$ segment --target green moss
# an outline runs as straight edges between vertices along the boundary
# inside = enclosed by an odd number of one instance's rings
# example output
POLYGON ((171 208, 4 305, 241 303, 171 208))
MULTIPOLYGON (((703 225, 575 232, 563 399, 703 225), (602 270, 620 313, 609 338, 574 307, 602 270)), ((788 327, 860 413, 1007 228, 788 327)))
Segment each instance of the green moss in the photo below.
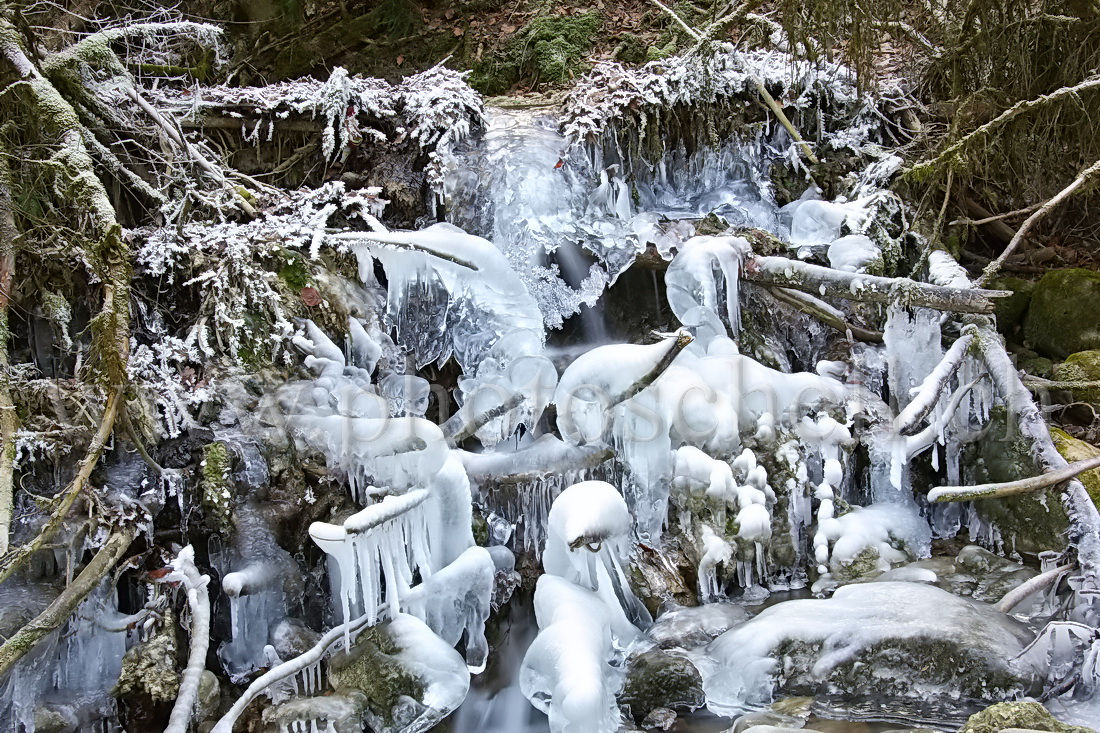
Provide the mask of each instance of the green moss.
POLYGON ((1050 733, 1096 733, 1094 730, 1080 726, 1074 726, 1062 723, 1052 716, 1039 702, 1017 702, 1013 701, 995 704, 970 717, 958 733, 998 733, 1007 728, 1040 731, 1046 731, 1050 733))
POLYGON ((475 543, 480 546, 489 546, 490 536, 489 526, 485 518, 479 510, 475 509, 472 513, 472 530, 475 543))
POLYGON ((564 82, 587 70, 586 57, 591 50, 597 33, 602 25, 602 17, 598 11, 591 10, 576 16, 545 14, 537 16, 506 42, 502 52, 476 65, 470 79, 470 84, 484 94, 491 95, 505 93, 522 78, 532 77, 535 84, 564 82))
POLYGON ((294 291, 298 291, 310 284, 310 270, 306 258, 301 253, 291 250, 284 250, 279 253, 280 259, 286 263, 278 272, 278 278, 294 291))
POLYGON ((175 699, 179 691, 180 675, 176 670, 177 660, 177 650, 173 612, 169 609, 159 631, 146 641, 129 649, 123 659, 121 672, 112 694, 117 697, 129 697, 146 698, 153 703, 166 703, 175 699))
MULTIPOLYGON (((1059 428, 1051 427, 1050 432, 1056 447, 1061 455, 1069 462, 1074 462, 1100 456, 1100 449, 1084 441, 1075 438, 1059 428)), ((1100 506, 1100 468, 1078 474, 1078 478, 1085 487, 1094 503, 1100 506)))
POLYGON ((622 41, 615 54, 615 59, 623 63, 638 65, 645 63, 647 60, 647 53, 648 49, 645 43, 636 35, 628 35, 622 41))
POLYGON ((1100 272, 1083 269, 1064 269, 1047 272, 1035 286, 1024 322, 1024 335, 1027 345, 1043 355, 1059 358, 1064 358, 1075 352, 1100 349, 1100 324, 1095 315, 1100 309, 1100 272))
POLYGON ((833 563, 830 569, 836 579, 845 582, 867 577, 879 571, 880 556, 876 548, 866 547, 851 560, 843 563, 833 563))
POLYGON ((201 502, 216 528, 223 533, 232 527, 232 508, 233 494, 229 478, 231 463, 231 456, 228 446, 221 442, 214 442, 203 446, 203 459, 201 463, 201 502))
POLYGON ((423 698, 423 687, 420 681, 405 671, 400 664, 395 663, 393 657, 402 652, 388 633, 386 624, 367 628, 359 634, 350 650, 332 658, 329 668, 329 681, 338 692, 359 691, 366 696, 369 708, 379 714, 389 725, 394 723, 393 711, 405 695, 419 701, 423 698))
MULTIPOLYGON (((1079 382, 1095 382, 1100 381, 1100 350, 1089 350, 1074 353, 1069 356, 1064 363, 1056 365, 1053 369, 1053 378, 1060 381, 1079 382)), ((1074 400, 1093 403, 1100 403, 1100 387, 1072 389, 1074 400)))

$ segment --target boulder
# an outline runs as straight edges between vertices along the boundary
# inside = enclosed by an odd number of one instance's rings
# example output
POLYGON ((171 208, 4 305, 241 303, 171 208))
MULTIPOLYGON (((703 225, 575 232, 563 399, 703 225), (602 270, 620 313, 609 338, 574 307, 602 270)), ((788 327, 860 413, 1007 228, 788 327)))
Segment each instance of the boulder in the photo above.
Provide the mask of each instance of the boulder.
POLYGON ((1063 269, 1047 272, 1035 286, 1025 318, 1024 335, 1026 343, 1038 352, 1053 357, 1064 358, 1078 351, 1100 349, 1100 323, 1095 316, 1100 310, 1100 272, 1084 269, 1063 269))
POLYGON ((691 712, 703 706, 706 702, 702 687, 702 679, 698 670, 689 659, 658 649, 653 649, 633 656, 628 661, 624 688, 619 697, 619 704, 628 709, 636 722, 641 722, 652 712, 659 708, 683 712, 691 712))
POLYGON ((1010 277, 1004 277, 993 281, 989 286, 994 289, 1013 292, 1011 296, 995 299, 995 312, 997 328, 1008 340, 1015 342, 1021 340, 1025 318, 1035 286, 1032 282, 1018 278, 1010 277))
POLYGON ((1043 731, 1050 733, 1097 733, 1093 729, 1061 723, 1038 702, 1002 702, 993 705, 971 716, 958 733, 1000 733, 1009 728, 1043 731))
POLYGON ((855 701, 871 696, 877 705, 886 700, 918 706, 931 697, 955 699, 963 711, 1036 686, 1036 671, 1018 658, 1033 636, 1025 626, 988 605, 955 596, 932 585, 901 582, 878 582, 843 586, 831 598, 786 601, 772 606, 747 622, 723 634, 705 649, 715 666, 708 665, 704 685, 710 711, 720 714, 769 701, 776 695, 838 696, 855 701))
POLYGON ((750 618, 751 614, 742 606, 730 603, 711 603, 702 606, 677 608, 661 615, 648 630, 649 637, 662 648, 692 648, 705 645, 724 632, 750 618))
MULTIPOLYGON (((1075 382, 1100 382, 1100 350, 1089 350, 1072 353, 1064 362, 1057 365, 1053 368, 1053 378, 1058 381, 1075 382)), ((1089 387, 1071 390, 1075 400, 1093 403, 1100 403, 1100 387, 1089 387)))
POLYGON ((470 676, 463 656, 437 636, 421 620, 406 614, 397 614, 395 618, 361 632, 350 649, 333 657, 329 666, 329 681, 338 693, 351 696, 357 691, 365 696, 364 716, 372 730, 382 733, 419 733, 435 726, 462 702, 469 688, 470 676))

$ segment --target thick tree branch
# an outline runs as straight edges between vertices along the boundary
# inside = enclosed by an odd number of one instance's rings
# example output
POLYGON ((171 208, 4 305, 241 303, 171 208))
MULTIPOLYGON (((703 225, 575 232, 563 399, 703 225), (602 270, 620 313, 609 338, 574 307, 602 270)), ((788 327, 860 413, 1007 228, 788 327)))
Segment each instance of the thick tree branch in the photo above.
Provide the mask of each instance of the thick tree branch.
POLYGON ((194 564, 194 549, 189 545, 179 552, 172 564, 173 572, 167 576, 167 580, 182 583, 187 592, 189 606, 191 611, 191 642, 188 661, 183 673, 178 693, 165 733, 187 733, 198 696, 201 677, 206 665, 206 657, 209 646, 211 614, 208 588, 210 580, 208 575, 200 575, 194 564))
POLYGON ((38 616, 23 627, 0 647, 0 676, 6 674, 12 666, 46 636, 64 624, 83 600, 90 594, 123 556, 136 535, 136 528, 127 525, 114 531, 104 544, 71 584, 38 616))
POLYGON ((1008 482, 956 487, 938 487, 928 492, 929 501, 942 502, 967 501, 977 499, 996 498, 1028 493, 1058 485, 1088 470, 1100 468, 1100 456, 1071 463, 1061 469, 1025 479, 1008 482))
POLYGON ((925 419, 939 401, 941 395, 952 377, 958 370, 974 342, 973 333, 968 332, 959 337, 946 353, 941 361, 924 380, 912 400, 898 416, 895 421, 895 431, 901 434, 910 434, 921 421, 925 419))
POLYGON ((816 318, 827 326, 846 334, 850 333, 853 338, 870 343, 883 343, 883 337, 882 332, 867 329, 847 322, 843 313, 829 304, 806 293, 782 288, 773 287, 768 288, 769 292, 779 300, 807 314, 816 318))

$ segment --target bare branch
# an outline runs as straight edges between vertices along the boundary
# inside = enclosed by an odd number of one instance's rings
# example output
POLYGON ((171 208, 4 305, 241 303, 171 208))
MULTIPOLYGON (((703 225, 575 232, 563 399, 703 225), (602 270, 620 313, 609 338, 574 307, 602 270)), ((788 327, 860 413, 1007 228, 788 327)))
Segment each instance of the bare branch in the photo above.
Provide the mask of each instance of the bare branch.
POLYGON ((788 304, 802 312, 812 316, 829 326, 858 340, 873 343, 883 343, 883 336, 881 332, 867 329, 850 323, 846 321, 843 313, 829 304, 809 294, 783 288, 767 288, 779 300, 788 304))
POLYGON ((1072 479, 1080 473, 1100 467, 1100 455, 1069 464, 1064 468, 1017 481, 958 487, 937 487, 929 492, 928 499, 934 502, 949 502, 1012 496, 1048 488, 1072 479))

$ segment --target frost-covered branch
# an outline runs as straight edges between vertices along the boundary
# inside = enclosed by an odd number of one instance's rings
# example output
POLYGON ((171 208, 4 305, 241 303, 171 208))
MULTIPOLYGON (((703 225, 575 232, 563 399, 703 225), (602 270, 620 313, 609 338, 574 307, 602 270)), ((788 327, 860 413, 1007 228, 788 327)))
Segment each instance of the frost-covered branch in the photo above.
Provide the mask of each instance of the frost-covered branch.
POLYGON ((522 404, 526 398, 523 394, 513 393, 499 404, 474 415, 470 415, 472 402, 465 404, 449 419, 440 427, 450 446, 460 445, 463 441, 477 433, 480 429, 494 420, 508 413, 522 404))
POLYGON ((42 613, 25 625, 0 646, 0 677, 7 673, 13 665, 47 635, 64 624, 80 604, 99 584, 121 558, 129 547, 137 532, 136 527, 126 525, 113 531, 91 560, 77 576, 42 613))
POLYGON ((893 278, 845 272, 788 258, 769 256, 754 256, 747 259, 744 268, 744 278, 752 282, 804 291, 813 294, 850 300, 885 303, 900 297, 913 306, 951 312, 984 314, 993 313, 994 304, 991 298, 1005 297, 1011 294, 1005 291, 955 288, 919 282, 906 278, 893 278))
POLYGON ((671 339, 666 351, 652 368, 617 395, 612 396, 608 404, 608 410, 630 399, 649 386, 666 371, 675 359, 693 340, 691 334, 684 330, 679 330, 671 339))
POLYGON ((210 638, 211 613, 208 587, 210 579, 208 575, 200 575, 194 563, 194 548, 189 545, 180 551, 172 563, 173 570, 165 579, 170 582, 180 582, 186 590, 191 614, 191 645, 188 659, 165 733, 186 733, 197 701, 201 677, 205 667, 210 638))
POLYGON ((867 329, 847 322, 843 313, 829 304, 807 293, 783 288, 768 288, 769 292, 779 300, 817 319, 826 325, 845 334, 851 333, 852 337, 859 340, 872 343, 882 343, 883 337, 882 332, 867 329))
POLYGON ((951 347, 940 362, 924 380, 912 400, 898 416, 895 421, 895 431, 901 434, 909 434, 933 409, 938 402, 949 381, 958 370, 974 342, 973 332, 965 332, 951 347))
POLYGON ((1100 456, 1071 463, 1061 469, 1025 479, 1008 482, 959 487, 937 487, 929 492, 928 497, 931 502, 948 502, 1011 496, 1049 488, 1069 480, 1084 472, 1100 467, 1100 456))
POLYGON ((346 634, 355 633, 375 620, 372 614, 365 614, 329 630, 311 649, 299 656, 275 666, 252 682, 244 692, 212 729, 212 733, 232 733, 235 722, 243 713, 251 702, 272 685, 291 676, 320 661, 328 649, 346 634))
POLYGON ((592 468, 612 458, 614 453, 607 445, 593 444, 578 446, 570 445, 551 435, 543 435, 532 445, 511 453, 499 452, 477 453, 457 451, 471 481, 480 484, 520 484, 553 474, 592 468))

